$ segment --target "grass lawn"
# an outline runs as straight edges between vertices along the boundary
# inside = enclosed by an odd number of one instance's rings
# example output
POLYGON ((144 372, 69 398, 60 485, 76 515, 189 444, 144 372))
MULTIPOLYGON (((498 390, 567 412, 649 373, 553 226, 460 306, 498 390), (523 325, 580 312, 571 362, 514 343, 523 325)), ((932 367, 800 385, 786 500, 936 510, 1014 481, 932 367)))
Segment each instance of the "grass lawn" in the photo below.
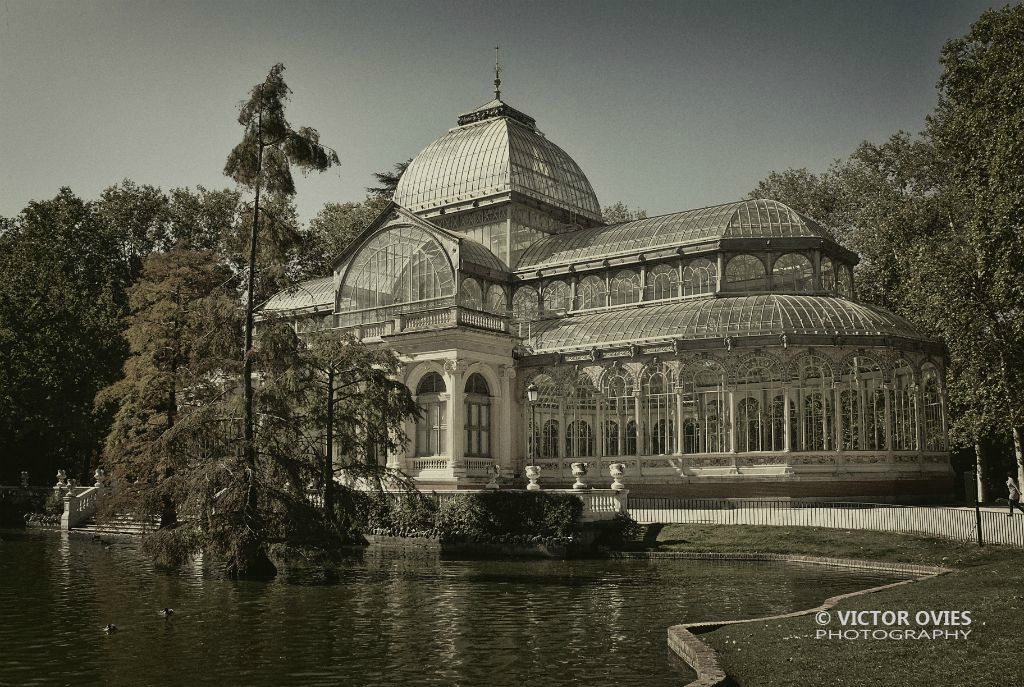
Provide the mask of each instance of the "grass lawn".
POLYGON ((712 525, 653 525, 641 529, 628 548, 666 551, 775 552, 941 565, 955 569, 953 573, 844 601, 832 611, 832 629, 838 629, 837 610, 907 610, 912 620, 916 611, 969 610, 972 622, 971 632, 967 640, 831 640, 814 638, 819 627, 812 614, 781 621, 733 625, 700 636, 720 653, 725 671, 741 687, 775 687, 825 685, 875 686, 886 685, 947 685, 959 687, 1024 686, 1024 551, 895 534, 827 529, 712 525))

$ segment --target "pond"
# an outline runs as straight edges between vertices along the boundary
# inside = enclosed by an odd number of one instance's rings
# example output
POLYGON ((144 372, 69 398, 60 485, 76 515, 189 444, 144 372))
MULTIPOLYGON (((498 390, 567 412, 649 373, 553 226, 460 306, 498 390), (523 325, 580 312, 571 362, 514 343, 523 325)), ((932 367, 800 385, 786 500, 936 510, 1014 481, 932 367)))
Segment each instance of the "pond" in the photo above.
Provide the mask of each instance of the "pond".
POLYGON ((465 561, 367 556, 343 568, 339 581, 330 584, 234 582, 204 575, 198 565, 175 573, 154 569, 133 540, 96 541, 85 535, 0 531, 0 684, 77 684, 418 685, 502 686, 600 684, 677 687, 693 677, 689 668, 666 648, 666 627, 685 621, 737 618, 812 606, 831 595, 893 581, 893 576, 780 563, 600 560, 568 561, 465 561), (168 621, 157 614, 166 605, 177 611, 168 621), (101 629, 110 622, 121 630, 108 636, 101 629))

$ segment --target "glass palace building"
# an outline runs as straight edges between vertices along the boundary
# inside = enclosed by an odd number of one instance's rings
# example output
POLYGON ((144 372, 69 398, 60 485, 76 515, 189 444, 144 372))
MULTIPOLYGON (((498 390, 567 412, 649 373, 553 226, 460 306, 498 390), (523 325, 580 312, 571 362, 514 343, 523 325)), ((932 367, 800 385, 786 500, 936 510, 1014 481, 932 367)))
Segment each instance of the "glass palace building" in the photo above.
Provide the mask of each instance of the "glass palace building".
POLYGON ((592 484, 606 486, 609 464, 625 463, 627 484, 634 495, 900 497, 950 493, 952 478, 947 444, 943 346, 891 312, 857 301, 853 268, 859 257, 835 242, 817 222, 773 200, 747 200, 610 225, 603 223, 599 202, 586 176, 571 157, 539 131, 533 118, 496 99, 458 118, 458 125, 419 152, 402 177, 391 205, 339 256, 332 274, 278 294, 265 305, 260 316, 286 318, 301 332, 327 328, 391 347, 401 355, 401 378, 416 397, 424 418, 407 426, 408 451, 386 458, 428 489, 478 488, 488 481, 495 463, 520 480, 526 464, 541 465, 541 486, 566 487, 572 482, 570 463, 588 462, 592 484), (530 404, 525 390, 533 383, 539 398, 530 404))

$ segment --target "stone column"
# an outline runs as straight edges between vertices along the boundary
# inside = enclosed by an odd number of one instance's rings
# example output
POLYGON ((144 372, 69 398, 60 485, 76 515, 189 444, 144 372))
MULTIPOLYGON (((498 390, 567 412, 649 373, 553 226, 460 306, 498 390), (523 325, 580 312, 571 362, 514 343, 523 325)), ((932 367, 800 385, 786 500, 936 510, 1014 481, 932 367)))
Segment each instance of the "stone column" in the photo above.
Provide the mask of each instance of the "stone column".
MULTIPOLYGON (((843 413, 841 401, 841 384, 837 382, 833 381, 832 386, 832 393, 834 401, 834 443, 833 450, 839 451, 843 451, 843 413)), ((827 411, 823 413, 823 429, 827 449, 827 441, 829 434, 827 430, 827 411)), ((828 408, 823 408, 824 411, 828 408)))
POLYGON ((643 411, 644 412, 642 392, 639 384, 634 391, 634 420, 636 424, 636 446, 635 455, 645 455, 645 436, 643 411))
POLYGON ((639 268, 640 288, 640 296, 639 301, 642 302, 648 300, 646 296, 647 278, 647 267, 646 263, 642 263, 639 268))
POLYGON ((466 477, 466 468, 464 454, 465 432, 464 381, 464 375, 468 366, 466 362, 461 360, 446 360, 444 364, 445 378, 448 393, 447 410, 448 435, 447 439, 449 464, 455 477, 466 477))
POLYGON ((791 430, 790 430, 792 419, 790 405, 790 401, 792 390, 791 386, 784 386, 782 395, 784 404, 783 415, 783 421, 784 425, 783 432, 784 436, 783 447, 783 452, 790 453, 793 449, 791 438, 791 430))
POLYGON ((893 439, 894 427, 892 412, 892 391, 889 384, 884 383, 882 387, 884 394, 884 443, 882 448, 891 454, 894 450, 894 443, 893 439))
POLYGON ((492 412, 489 428, 492 448, 497 447, 496 451, 492 450, 492 454, 500 465, 514 470, 515 436, 513 408, 517 405, 514 390, 514 380, 516 376, 516 368, 512 365, 500 366, 500 395, 498 399, 498 408, 496 413, 492 412))
POLYGON ((863 450, 867 448, 866 435, 866 428, 867 424, 865 416, 869 410, 872 416, 872 424, 874 424, 874 399, 872 398, 870 404, 868 401, 866 383, 864 380, 857 381, 859 405, 859 422, 858 433, 859 447, 863 450))
MULTIPOLYGON (((636 436, 634 456, 642 456, 644 453, 644 441, 645 435, 644 426, 642 420, 642 398, 640 384, 634 390, 634 420, 636 424, 635 438, 636 436)), ((639 475, 643 475, 642 461, 637 461, 639 475)))
POLYGON ((911 387, 911 396, 914 410, 915 428, 916 448, 919 455, 924 452, 925 441, 925 419, 922 411, 924 406, 923 401, 923 385, 916 384, 911 387))
POLYGON ((735 454, 738 450, 737 435, 738 437, 737 426, 738 415, 736 404, 736 395, 733 389, 729 388, 727 392, 728 410, 728 433, 730 445, 730 451, 735 454))
MULTIPOLYGON (((404 451, 401 447, 387 452, 387 467, 392 468, 412 468, 408 466, 403 465, 404 451)), ((416 425, 406 420, 402 424, 403 430, 410 439, 409 445, 415 447, 416 432, 416 425), (410 424, 412 425, 412 433, 408 432, 410 424)), ((407 370, 405 364, 400 364, 398 369, 395 374, 390 377, 392 380, 405 383, 407 370)), ((332 465, 336 465, 336 459, 333 454, 330 458, 332 465)), ((335 443, 334 453, 338 451, 335 443)))
POLYGON ((717 292, 722 290, 722 285, 724 281, 724 269, 725 261, 722 253, 718 251, 717 256, 717 265, 716 263, 717 272, 715 290, 717 292))
POLYGON ((683 394, 682 390, 677 389, 675 395, 676 404, 675 402, 676 443, 674 453, 681 456, 684 452, 683 414, 683 394))

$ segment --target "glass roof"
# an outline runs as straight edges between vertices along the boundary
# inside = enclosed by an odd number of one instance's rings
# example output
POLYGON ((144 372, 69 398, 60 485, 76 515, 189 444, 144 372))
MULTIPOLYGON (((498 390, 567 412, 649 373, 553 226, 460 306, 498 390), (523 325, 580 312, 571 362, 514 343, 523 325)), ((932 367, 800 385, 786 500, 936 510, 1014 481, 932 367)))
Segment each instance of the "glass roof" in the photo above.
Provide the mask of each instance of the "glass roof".
POLYGON ((335 292, 333 275, 302 282, 281 291, 274 295, 259 308, 260 311, 272 311, 276 312, 318 307, 329 307, 333 312, 335 299, 335 292))
POLYGON ((562 351, 604 345, 638 343, 653 340, 675 338, 696 339, 785 334, 864 335, 889 335, 923 338, 909 322, 885 310, 839 298, 815 296, 769 294, 737 297, 689 300, 586 313, 533 323, 533 335, 524 342, 536 352, 562 351))
POLYGON ((591 219, 601 220, 600 207, 592 187, 579 166, 560 148, 535 129, 509 114, 514 108, 501 109, 504 103, 493 101, 478 110, 487 118, 455 128, 429 145, 415 157, 399 181, 394 197, 395 202, 409 210, 420 211, 503 192, 515 191, 591 219))
POLYGON ((574 231, 545 238, 535 243, 525 251, 516 268, 521 270, 601 258, 606 256, 669 247, 718 238, 831 237, 820 225, 777 201, 756 199, 637 220, 624 223, 574 231))
POLYGON ((473 240, 460 237, 459 243, 460 253, 460 264, 471 263, 507 274, 508 270, 504 263, 486 247, 482 244, 473 240))

